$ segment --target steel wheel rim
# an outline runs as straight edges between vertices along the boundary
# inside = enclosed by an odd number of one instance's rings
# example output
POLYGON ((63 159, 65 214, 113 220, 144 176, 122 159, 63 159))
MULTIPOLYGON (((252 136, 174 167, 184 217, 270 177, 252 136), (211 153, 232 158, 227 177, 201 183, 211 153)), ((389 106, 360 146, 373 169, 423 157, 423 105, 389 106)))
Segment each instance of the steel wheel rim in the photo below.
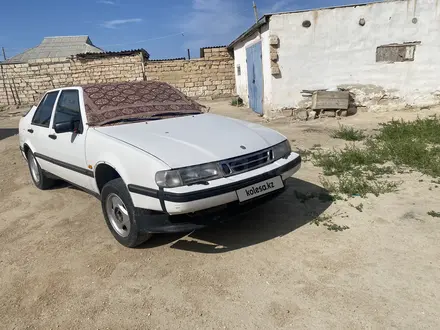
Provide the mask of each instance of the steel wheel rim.
POLYGON ((35 181, 35 182, 39 183, 40 179, 40 176, 38 164, 34 156, 32 155, 30 155, 30 162, 29 162, 31 173, 32 176, 35 181))
POLYGON ((118 195, 112 193, 107 196, 106 203, 106 210, 108 218, 112 227, 120 237, 126 237, 129 235, 131 226, 130 219, 127 208, 122 200, 118 195))

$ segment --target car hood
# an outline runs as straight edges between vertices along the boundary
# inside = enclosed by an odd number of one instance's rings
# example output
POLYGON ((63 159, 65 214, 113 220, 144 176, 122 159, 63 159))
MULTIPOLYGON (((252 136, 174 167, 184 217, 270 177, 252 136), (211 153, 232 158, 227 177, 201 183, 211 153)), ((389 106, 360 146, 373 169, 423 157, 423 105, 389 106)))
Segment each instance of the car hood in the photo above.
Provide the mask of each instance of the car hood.
POLYGON ((222 160, 247 154, 264 149, 285 140, 284 136, 275 131, 260 125, 212 114, 201 114, 199 115, 189 116, 135 123, 124 124, 112 126, 94 127, 97 131, 134 146, 160 159, 172 168, 177 168, 222 160))

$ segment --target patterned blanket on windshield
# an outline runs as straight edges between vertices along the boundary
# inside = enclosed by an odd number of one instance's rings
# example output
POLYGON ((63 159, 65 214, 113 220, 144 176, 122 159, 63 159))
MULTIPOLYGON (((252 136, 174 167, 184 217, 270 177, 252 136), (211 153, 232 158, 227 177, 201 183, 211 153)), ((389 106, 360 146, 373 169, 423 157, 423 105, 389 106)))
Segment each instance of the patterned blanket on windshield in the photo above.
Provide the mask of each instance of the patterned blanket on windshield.
POLYGON ((155 81, 141 81, 139 82, 131 82, 100 84, 96 84, 83 86, 85 106, 88 124, 92 126, 97 126, 118 120, 133 118, 148 118, 158 114, 163 115, 177 113, 202 113, 203 106, 192 100, 175 88, 166 83, 155 81))

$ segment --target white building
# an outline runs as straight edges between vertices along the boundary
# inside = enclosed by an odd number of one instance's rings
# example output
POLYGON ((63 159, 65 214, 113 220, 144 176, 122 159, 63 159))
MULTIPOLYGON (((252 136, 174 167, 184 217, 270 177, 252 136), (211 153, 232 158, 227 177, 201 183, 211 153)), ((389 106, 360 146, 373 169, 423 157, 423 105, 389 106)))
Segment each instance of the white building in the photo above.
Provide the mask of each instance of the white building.
POLYGON ((440 102, 440 6, 439 0, 396 0, 304 11, 279 13, 265 15, 254 25, 230 44, 228 48, 234 51, 237 94, 257 112, 270 115, 272 110, 303 107, 311 100, 303 96, 302 90, 315 90, 339 87, 353 91, 357 104, 374 108, 383 108, 387 109, 409 105, 431 105, 440 102))

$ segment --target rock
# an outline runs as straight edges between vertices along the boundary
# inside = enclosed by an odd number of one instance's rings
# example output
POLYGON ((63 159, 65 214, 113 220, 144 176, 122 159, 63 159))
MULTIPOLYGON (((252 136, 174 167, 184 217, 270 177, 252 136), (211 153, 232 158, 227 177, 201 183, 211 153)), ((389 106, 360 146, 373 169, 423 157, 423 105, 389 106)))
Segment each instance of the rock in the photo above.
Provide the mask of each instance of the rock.
POLYGON ((297 109, 292 111, 292 115, 295 119, 299 120, 303 120, 304 121, 308 120, 309 116, 307 109, 297 109))
POLYGON ((312 110, 308 112, 308 120, 312 119, 316 119, 317 116, 317 112, 312 110))
POLYGON ((284 117, 291 117, 295 114, 294 113, 295 110, 291 108, 286 108, 281 110, 283 118, 284 117))
POLYGON ((356 114, 358 110, 356 107, 349 107, 349 109, 347 111, 347 116, 351 116, 356 114))
POLYGON ((325 110, 320 113, 320 117, 336 117, 336 111, 334 110, 325 110))

